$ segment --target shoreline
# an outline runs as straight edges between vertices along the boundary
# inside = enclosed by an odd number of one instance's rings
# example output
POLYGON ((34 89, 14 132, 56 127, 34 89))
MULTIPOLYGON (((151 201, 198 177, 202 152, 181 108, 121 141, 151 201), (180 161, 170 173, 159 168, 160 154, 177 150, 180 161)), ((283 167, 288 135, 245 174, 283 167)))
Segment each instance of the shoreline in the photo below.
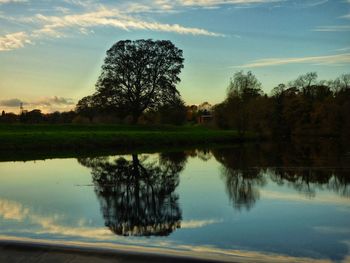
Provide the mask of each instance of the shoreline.
POLYGON ((130 246, 126 245, 120 245, 108 246, 108 244, 100 244, 77 242, 68 242, 62 243, 57 241, 41 240, 34 240, 30 239, 26 240, 13 239, 0 239, 0 262, 24 262, 28 263, 41 262, 83 263, 88 262, 100 263, 115 262, 156 262, 168 262, 172 263, 183 262, 203 263, 224 262, 232 262, 232 258, 227 256, 213 255, 197 253, 193 253, 189 251, 183 251, 172 249, 130 246))
POLYGON ((150 247, 134 245, 105 243, 94 243, 67 241, 60 241, 25 238, 21 238, 5 236, 0 236, 0 262, 22 263, 23 262, 30 263, 45 262, 72 263, 139 263, 144 262, 161 263, 165 262, 174 263, 182 262, 189 263, 240 262, 253 263, 301 262, 305 263, 318 262, 329 262, 328 259, 290 256, 282 254, 277 254, 259 251, 229 250, 216 249, 212 247, 194 247, 183 245, 178 248, 154 247, 150 247))

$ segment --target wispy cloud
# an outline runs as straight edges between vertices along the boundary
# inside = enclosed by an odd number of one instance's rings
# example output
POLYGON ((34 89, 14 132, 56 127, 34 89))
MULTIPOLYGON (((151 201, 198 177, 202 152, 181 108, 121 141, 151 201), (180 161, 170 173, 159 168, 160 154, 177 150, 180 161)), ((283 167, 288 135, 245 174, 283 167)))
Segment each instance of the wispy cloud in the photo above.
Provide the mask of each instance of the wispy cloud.
POLYGON ((279 200, 283 200, 295 202, 311 203, 326 204, 339 205, 346 206, 350 206, 349 199, 345 197, 342 197, 330 194, 318 194, 318 196, 314 198, 309 198, 305 196, 299 194, 291 193, 286 193, 274 191, 265 190, 261 190, 260 193, 263 199, 264 198, 279 200))
POLYGON ((36 31, 36 35, 40 32, 44 34, 48 32, 50 33, 55 32, 60 29, 74 28, 76 27, 81 28, 85 28, 101 26, 108 26, 118 28, 125 30, 145 30, 171 32, 181 34, 203 35, 208 36, 222 36, 221 34, 208 31, 204 29, 191 27, 187 27, 176 24, 169 24, 156 22, 152 22, 133 17, 129 15, 125 15, 117 9, 108 9, 104 7, 100 7, 98 10, 90 12, 79 14, 67 15, 59 17, 60 16, 47 16, 40 14, 36 15, 35 19, 44 23, 44 27, 36 31))
POLYGON ((314 30, 314 31, 325 32, 345 32, 350 31, 350 25, 334 25, 332 26, 320 26, 315 29, 314 30))
POLYGON ((313 1, 306 1, 303 3, 303 7, 313 7, 322 5, 328 2, 330 0, 317 0, 313 1))
POLYGON ((194 220, 182 221, 181 224, 181 228, 200 228, 208 225, 220 223, 222 222, 222 220, 216 219, 208 219, 206 220, 194 220))
MULTIPOLYGON (((97 6, 93 5, 93 10, 87 9, 83 12, 72 14, 67 14, 70 9, 62 9, 58 10, 61 15, 51 15, 37 14, 31 17, 18 18, 2 16, 2 18, 11 21, 21 21, 33 26, 32 31, 11 33, 0 37, 0 51, 6 51, 21 48, 30 43, 34 43, 36 39, 44 37, 61 37, 75 35, 66 33, 69 30, 86 34, 93 32, 92 28, 99 27, 112 27, 128 31, 131 30, 142 30, 166 32, 188 35, 216 37, 223 36, 223 34, 212 32, 202 28, 184 26, 179 24, 174 24, 162 23, 147 19, 130 15, 137 10, 147 10, 143 6, 129 6, 122 10, 114 8, 108 8, 101 5, 97 6)), ((69 0, 71 3, 84 5, 79 1, 69 0)))
POLYGON ((346 14, 348 15, 341 16, 341 18, 350 19, 350 14, 346 14))
POLYGON ((178 2, 183 5, 186 6, 202 6, 202 7, 207 6, 226 5, 230 5, 228 4, 235 5, 241 5, 258 4, 267 3, 280 2, 283 0, 179 0, 178 2))
POLYGON ((312 228, 319 233, 328 234, 342 234, 346 235, 350 234, 350 228, 348 227, 344 227, 326 226, 316 226, 312 228))
POLYGON ((22 31, 23 32, 19 32, 3 35, 5 36, 0 36, 0 51, 7 51, 24 47, 27 44, 31 43, 29 36, 27 33, 22 31))
POLYGON ((350 53, 345 53, 343 54, 332 55, 324 56, 298 57, 288 58, 269 58, 256 60, 249 63, 238 66, 234 66, 234 68, 254 68, 263 67, 276 66, 290 64, 296 64, 305 63, 323 65, 341 65, 350 63, 350 53))
POLYGON ((341 52, 348 51, 350 50, 350 46, 348 47, 340 48, 333 51, 341 52))
POLYGON ((3 4, 12 3, 16 3, 27 2, 27 0, 0 0, 0 5, 3 4))

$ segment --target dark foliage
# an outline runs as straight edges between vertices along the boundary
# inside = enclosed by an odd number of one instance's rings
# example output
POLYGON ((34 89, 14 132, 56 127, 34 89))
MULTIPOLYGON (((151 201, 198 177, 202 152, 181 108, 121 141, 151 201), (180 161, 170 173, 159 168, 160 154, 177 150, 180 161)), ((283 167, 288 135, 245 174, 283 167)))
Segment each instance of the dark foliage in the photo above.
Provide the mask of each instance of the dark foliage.
POLYGON ((96 84, 96 93, 80 100, 77 106, 77 112, 82 114, 91 119, 95 113, 112 113, 120 118, 124 118, 130 114, 133 123, 136 123, 143 112, 171 106, 176 100, 181 100, 180 95, 176 88, 176 84, 180 81, 179 75, 183 66, 183 61, 182 50, 178 49, 172 42, 164 40, 160 41, 146 40, 126 40, 115 43, 108 51, 102 67, 102 72, 96 84))
POLYGON ((230 83, 227 99, 214 107, 214 121, 218 127, 227 129, 228 128, 237 129, 242 135, 247 131, 253 131, 262 135, 279 136, 302 135, 335 136, 350 134, 350 74, 345 74, 333 81, 318 81, 316 73, 312 72, 301 76, 287 85, 281 84, 274 88, 271 96, 264 95, 261 90, 260 84, 251 72, 246 73, 238 72, 234 76, 230 83))

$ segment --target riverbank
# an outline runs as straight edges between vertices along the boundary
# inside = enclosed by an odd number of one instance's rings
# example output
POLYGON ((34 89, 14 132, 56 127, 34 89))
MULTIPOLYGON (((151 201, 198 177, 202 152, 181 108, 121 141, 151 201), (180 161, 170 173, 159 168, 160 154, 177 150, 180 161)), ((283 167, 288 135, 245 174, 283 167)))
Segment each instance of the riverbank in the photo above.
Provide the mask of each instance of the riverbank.
POLYGON ((182 256, 141 252, 106 249, 90 247, 57 245, 21 242, 5 241, 0 241, 0 262, 21 263, 19 262, 34 263, 40 262, 75 263, 131 263, 152 262, 156 263, 164 262, 175 263, 179 262, 192 263, 205 263, 222 262, 224 261, 195 258, 188 256, 182 256))
POLYGON ((46 151, 87 151, 99 149, 126 149, 131 150, 144 147, 172 147, 176 146, 225 143, 239 142, 256 140, 258 138, 252 134, 247 134, 244 136, 240 136, 237 131, 229 130, 221 130, 200 126, 134 126, 112 125, 5 125, 0 125, 0 152, 9 152, 45 150, 46 151))

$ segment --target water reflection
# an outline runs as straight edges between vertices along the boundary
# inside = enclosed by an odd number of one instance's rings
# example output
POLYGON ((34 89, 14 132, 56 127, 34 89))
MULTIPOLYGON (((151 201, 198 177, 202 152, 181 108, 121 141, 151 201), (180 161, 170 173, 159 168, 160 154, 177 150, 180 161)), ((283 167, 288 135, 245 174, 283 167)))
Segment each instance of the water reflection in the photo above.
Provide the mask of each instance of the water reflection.
MULTIPOLYGON (((60 159, 32 162, 0 163, 0 238, 27 238, 76 242, 90 242, 113 245, 154 247, 188 249, 192 252, 232 255, 243 252, 246 258, 261 258, 263 254, 301 257, 339 261, 348 259, 350 200, 350 154, 345 145, 330 141, 316 144, 297 143, 289 144, 262 144, 236 145, 232 147, 201 150, 197 149, 153 154, 135 154, 78 159, 81 165, 74 159, 60 159)), ((276 262, 282 258, 277 256, 276 262)), ((288 259, 293 262, 298 260, 288 259)))
POLYGON ((188 158, 197 158, 203 161, 208 161, 213 157, 221 164, 220 175, 225 184, 227 195, 235 211, 251 210, 260 198, 263 187, 272 182, 280 186, 284 185, 295 190, 306 198, 314 198, 319 190, 331 190, 343 197, 350 197, 350 170, 347 153, 331 143, 315 144, 300 144, 296 143, 283 145, 273 144, 262 144, 240 145, 233 148, 228 148, 208 150, 197 150, 149 155, 140 155, 134 154, 129 156, 89 158, 79 159, 81 164, 91 169, 96 194, 99 200, 106 225, 117 235, 134 235, 139 236, 162 235, 168 235, 181 226, 182 214, 176 189, 179 184, 179 175, 184 169, 188 158))
POLYGON ((108 158, 92 158, 79 159, 80 163, 92 169, 93 182, 95 187, 95 192, 99 199, 106 226, 110 228, 115 234, 127 236, 131 235, 140 236, 148 236, 152 235, 161 236, 169 235, 171 232, 180 227, 180 222, 182 218, 182 213, 178 202, 179 196, 174 192, 179 183, 179 174, 182 170, 186 162, 186 155, 179 153, 173 153, 171 154, 161 154, 158 160, 148 160, 149 156, 132 154, 130 161, 126 157, 108 158))
POLYGON ((320 144, 264 144, 242 145, 236 148, 218 149, 212 151, 216 160, 222 164, 221 174, 226 184, 227 193, 235 208, 240 210, 244 207, 248 210, 252 208, 260 196, 259 191, 268 181, 274 182, 278 185, 286 185, 296 190, 300 193, 310 198, 315 197, 317 190, 322 190, 326 189, 332 191, 344 197, 350 197, 350 166, 348 153, 340 147, 332 142, 324 142, 320 144))

